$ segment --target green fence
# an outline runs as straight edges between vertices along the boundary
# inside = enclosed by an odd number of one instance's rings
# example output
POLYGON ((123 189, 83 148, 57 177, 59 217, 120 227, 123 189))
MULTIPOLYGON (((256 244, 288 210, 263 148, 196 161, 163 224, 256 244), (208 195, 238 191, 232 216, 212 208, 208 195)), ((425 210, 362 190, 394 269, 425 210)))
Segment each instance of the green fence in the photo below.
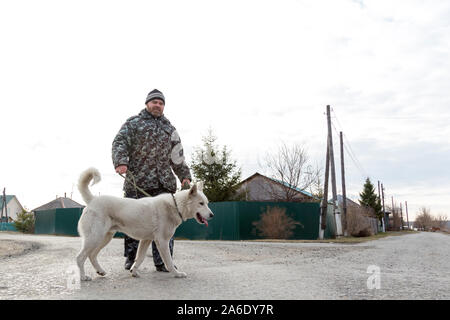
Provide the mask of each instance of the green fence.
MULTIPOLYGON (((199 224, 193 219, 187 221, 178 227, 175 234, 177 238, 197 240, 197 239, 218 240, 239 240, 262 239, 255 227, 254 222, 261 220, 261 214, 267 211, 268 207, 275 207, 284 208, 287 215, 300 223, 295 229, 291 239, 298 239, 313 240, 318 238, 320 207, 318 203, 265 202, 219 202, 209 204, 210 209, 214 212, 214 217, 209 222, 209 227, 199 224)), ((334 222, 332 210, 328 209, 327 220, 327 228, 325 234, 325 238, 333 238, 335 233, 334 222)))
MULTIPOLYGON (((83 210, 85 208, 58 208, 60 209, 55 209, 40 211, 35 212, 35 234, 48 234, 61 235, 78 236, 77 226, 83 210)), ((118 232, 114 235, 119 238, 124 236, 122 233, 118 232)))
MULTIPOLYGON (((320 208, 318 203, 263 202, 220 202, 216 203, 209 203, 209 207, 214 212, 214 217, 209 222, 209 227, 197 223, 195 219, 190 219, 179 226, 174 237, 195 240, 241 240, 262 239, 255 227, 254 222, 261 220, 261 214, 267 211, 269 207, 277 207, 284 208, 287 215, 300 223, 293 231, 293 236, 289 239, 300 239, 313 240, 318 238, 320 208)), ((35 234, 46 234, 78 236, 77 225, 82 212, 83 208, 62 208, 35 212, 35 234)), ((327 216, 327 228, 325 232, 325 238, 333 238, 335 234, 335 225, 331 207, 329 205, 327 216)), ((114 236, 119 237, 124 236, 119 232, 114 236)))
POLYGON ((67 235, 77 236, 78 234, 77 227, 78 221, 82 213, 83 208, 58 208, 60 209, 55 209, 40 211, 35 212, 35 234, 44 234, 67 235))
POLYGON ((17 231, 17 229, 15 227, 14 223, 1 222, 0 225, 0 231, 17 231))

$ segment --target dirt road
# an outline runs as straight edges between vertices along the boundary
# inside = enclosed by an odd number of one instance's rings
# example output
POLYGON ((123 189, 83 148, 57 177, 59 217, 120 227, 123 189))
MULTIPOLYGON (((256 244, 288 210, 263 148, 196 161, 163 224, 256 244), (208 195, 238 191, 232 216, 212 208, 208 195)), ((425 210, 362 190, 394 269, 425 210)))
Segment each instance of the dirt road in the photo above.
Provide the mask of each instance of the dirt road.
POLYGON ((75 274, 75 257, 80 248, 80 238, 74 237, 42 236, 0 232, 0 242, 4 244, 19 241, 26 250, 21 253, 15 252, 12 256, 0 255, 0 299, 226 299, 450 299, 450 235, 435 233, 420 233, 384 238, 379 240, 358 244, 240 242, 230 241, 175 241, 174 260, 179 269, 187 273, 189 277, 179 280, 169 274, 156 272, 151 257, 147 257, 140 269, 141 278, 132 278, 129 272, 123 269, 123 239, 115 239, 99 254, 99 261, 108 274, 104 277, 96 275, 89 261, 86 262, 86 272, 94 279, 89 282, 82 282, 80 288, 71 280, 75 274))

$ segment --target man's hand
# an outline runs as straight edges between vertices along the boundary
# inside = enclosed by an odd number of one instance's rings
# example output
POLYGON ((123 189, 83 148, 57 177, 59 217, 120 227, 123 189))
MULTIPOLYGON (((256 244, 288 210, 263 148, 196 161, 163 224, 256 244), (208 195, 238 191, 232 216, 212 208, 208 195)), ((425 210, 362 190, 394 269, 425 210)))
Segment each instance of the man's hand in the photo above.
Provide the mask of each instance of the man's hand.
POLYGON ((125 174, 127 171, 127 166, 125 165, 121 165, 115 168, 115 169, 117 173, 121 174, 125 174))

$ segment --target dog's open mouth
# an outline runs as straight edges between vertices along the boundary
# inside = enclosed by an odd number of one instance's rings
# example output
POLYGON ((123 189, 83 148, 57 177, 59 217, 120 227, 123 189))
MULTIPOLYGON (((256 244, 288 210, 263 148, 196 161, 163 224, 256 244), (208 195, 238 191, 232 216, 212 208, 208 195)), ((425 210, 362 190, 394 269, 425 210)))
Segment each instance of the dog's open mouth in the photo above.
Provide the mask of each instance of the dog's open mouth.
POLYGON ((198 212, 196 215, 197 220, 202 224, 205 224, 208 228, 208 223, 206 219, 202 217, 198 212))

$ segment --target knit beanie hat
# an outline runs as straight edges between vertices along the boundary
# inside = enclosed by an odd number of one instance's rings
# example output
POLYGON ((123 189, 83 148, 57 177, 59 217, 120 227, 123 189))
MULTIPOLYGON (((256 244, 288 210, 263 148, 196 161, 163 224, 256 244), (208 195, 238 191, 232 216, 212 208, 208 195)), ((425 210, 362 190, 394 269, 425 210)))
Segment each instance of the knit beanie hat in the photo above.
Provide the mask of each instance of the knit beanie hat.
POLYGON ((156 89, 155 89, 151 91, 147 96, 145 103, 146 104, 150 101, 154 99, 161 99, 164 103, 165 105, 165 98, 163 94, 163 93, 156 89))

